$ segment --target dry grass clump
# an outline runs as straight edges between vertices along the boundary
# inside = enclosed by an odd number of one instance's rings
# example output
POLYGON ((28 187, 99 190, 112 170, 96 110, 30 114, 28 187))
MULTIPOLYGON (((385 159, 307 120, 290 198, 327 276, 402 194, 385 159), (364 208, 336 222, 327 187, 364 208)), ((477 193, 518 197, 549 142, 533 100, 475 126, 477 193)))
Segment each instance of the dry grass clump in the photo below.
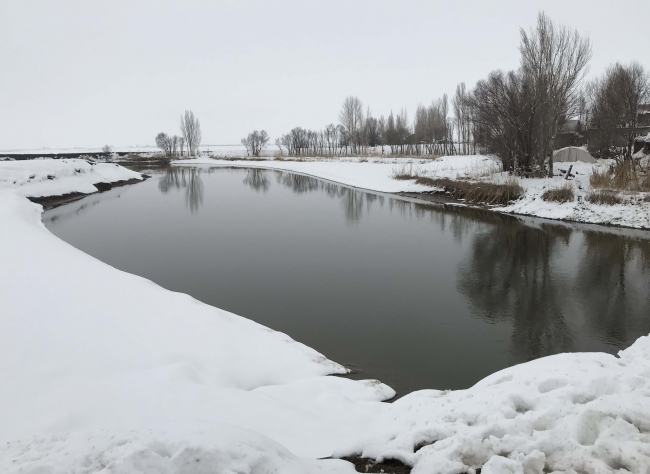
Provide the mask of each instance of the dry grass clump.
POLYGON ((589 177, 589 182, 592 188, 609 188, 611 185, 611 175, 609 171, 605 169, 601 168, 595 168, 592 172, 589 177))
POLYGON ((616 191, 610 190, 597 190, 593 191, 590 191, 586 197, 587 201, 593 204, 612 205, 621 204, 622 200, 616 191))
POLYGON ((645 176, 642 180, 641 178, 639 185, 640 191, 644 191, 646 192, 650 191, 650 169, 646 169, 645 176))
POLYGON ((638 168, 632 160, 625 160, 607 169, 594 169, 588 180, 592 188, 637 191, 643 191, 650 190, 650 174, 646 169, 645 173, 642 168, 638 168))
POLYGON ((495 176, 494 175, 501 172, 501 165, 494 161, 490 160, 488 161, 475 161, 469 166, 465 170, 465 174, 469 179, 476 180, 483 178, 495 176))
POLYGON ((612 185, 613 189, 629 189, 636 184, 636 174, 634 164, 631 160, 626 159, 615 166, 613 170, 612 185))
POLYGON ((392 179, 399 180, 404 180, 417 179, 422 177, 422 171, 417 167, 413 168, 413 163, 405 163, 400 166, 393 169, 391 175, 392 179))
POLYGON ((546 190, 541 196, 544 201, 551 202, 556 202, 560 203, 573 202, 575 198, 574 189, 570 182, 563 185, 563 186, 546 190))
POLYGON ((522 197, 524 193, 523 189, 516 180, 509 180, 504 184, 484 183, 482 182, 476 183, 445 178, 433 178, 421 177, 416 179, 415 183, 433 187, 439 188, 456 199, 463 199, 469 202, 476 203, 483 203, 493 205, 505 205, 522 197))

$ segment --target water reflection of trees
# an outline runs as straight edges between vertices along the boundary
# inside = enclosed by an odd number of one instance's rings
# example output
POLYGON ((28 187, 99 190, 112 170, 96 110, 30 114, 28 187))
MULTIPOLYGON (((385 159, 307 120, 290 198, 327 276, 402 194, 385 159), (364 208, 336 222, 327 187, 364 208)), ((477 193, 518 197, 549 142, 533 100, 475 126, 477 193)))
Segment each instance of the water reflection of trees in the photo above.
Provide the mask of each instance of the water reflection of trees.
POLYGON ((631 339, 650 332, 650 241, 631 237, 623 237, 603 232, 589 231, 584 233, 584 253, 581 259, 576 282, 577 292, 584 302, 586 313, 594 330, 605 340, 618 346, 626 345, 631 339))
POLYGON ((260 169, 248 169, 246 176, 243 182, 245 184, 256 191, 261 191, 265 193, 267 192, 271 184, 267 176, 267 171, 260 169))
POLYGON ((554 274, 553 257, 560 248, 568 245, 571 234, 570 228, 551 226, 540 228, 528 227, 515 220, 509 220, 476 235, 472 243, 472 251, 469 263, 460 273, 458 284, 460 291, 467 296, 482 317, 492 321, 511 320, 513 327, 511 343, 516 357, 521 360, 527 360, 551 354, 570 350, 572 346, 572 335, 566 321, 561 299, 563 295, 563 280, 554 274))
POLYGON ((349 222, 353 223, 357 222, 363 217, 364 213, 368 214, 373 206, 377 204, 383 207, 385 199, 384 196, 374 194, 338 185, 333 183, 320 180, 307 176, 280 172, 276 172, 276 181, 280 184, 290 189, 297 194, 301 194, 315 192, 322 192, 331 198, 340 199, 345 212, 346 218, 349 222))
POLYGON ((302 194, 321 190, 323 182, 311 177, 302 175, 287 173, 281 173, 280 175, 276 175, 277 182, 285 187, 290 189, 297 194, 302 194))
POLYGON ((586 330, 589 335, 616 347, 625 347, 650 329, 650 241, 609 233, 586 230, 576 235, 569 226, 544 224, 534 228, 512 219, 487 226, 473 237, 471 255, 468 262, 459 270, 458 288, 467 297, 480 316, 491 321, 509 321, 513 327, 511 345, 513 353, 518 360, 528 360, 543 356, 575 349, 576 330, 586 330), (574 237, 579 239, 574 246, 568 247, 574 237), (574 252, 578 253, 577 261, 573 258, 574 252))
POLYGON ((173 189, 184 189, 186 202, 191 212, 196 212, 203 202, 204 194, 204 185, 200 175, 204 170, 196 168, 179 168, 171 167, 166 170, 164 175, 160 178, 158 184, 159 190, 163 193, 167 193, 173 189))

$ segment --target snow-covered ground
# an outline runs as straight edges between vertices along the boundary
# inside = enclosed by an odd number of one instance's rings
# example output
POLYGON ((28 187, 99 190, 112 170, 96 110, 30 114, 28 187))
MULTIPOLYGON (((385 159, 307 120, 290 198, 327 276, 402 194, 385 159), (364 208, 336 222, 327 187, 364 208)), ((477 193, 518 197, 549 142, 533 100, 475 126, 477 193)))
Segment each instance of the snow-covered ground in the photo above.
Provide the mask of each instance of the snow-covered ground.
POLYGON ((340 183, 349 186, 381 192, 416 192, 431 191, 430 187, 416 184, 412 181, 403 181, 392 179, 395 171, 415 172, 429 176, 454 178, 465 175, 477 177, 496 170, 498 166, 494 159, 480 155, 466 156, 443 157, 436 160, 411 158, 379 158, 361 159, 354 157, 339 157, 331 159, 316 158, 297 161, 281 161, 268 159, 254 160, 250 159, 233 161, 215 159, 204 157, 174 161, 172 164, 187 166, 216 166, 255 167, 293 171, 340 183))
MULTIPOLYGON (((206 157, 188 160, 179 160, 174 164, 199 166, 218 165, 271 168, 297 172, 360 188, 381 192, 421 192, 432 191, 431 187, 415 184, 414 180, 396 180, 392 178, 396 171, 411 172, 434 178, 467 179, 503 183, 508 179, 508 174, 499 172, 500 165, 495 158, 479 155, 465 156, 445 156, 435 160, 412 158, 371 158, 367 161, 356 158, 338 158, 333 160, 317 159, 307 159, 300 161, 251 160, 235 161, 216 160, 206 157)), ((494 211, 554 219, 646 229, 650 229, 650 193, 623 194, 624 204, 611 206, 588 203, 585 198, 590 189, 589 177, 594 168, 607 167, 610 163, 555 163, 556 177, 540 179, 527 178, 518 180, 526 195, 520 200, 506 207, 494 207, 494 211), (541 196, 546 190, 563 186, 568 183, 574 187, 575 201, 562 204, 544 201, 541 196), (570 180, 565 180, 561 170, 568 172, 571 165, 575 177, 570 180)))
POLYGON ((359 442, 339 451, 338 456, 354 452, 373 458, 393 458, 418 467, 412 472, 434 474, 467 472, 468 467, 483 466, 482 474, 562 472, 575 473, 648 473, 650 469, 650 337, 645 336, 617 357, 600 353, 561 354, 543 358, 503 370, 487 377, 468 390, 451 391, 423 390, 407 395, 394 403, 377 418, 359 442))
MULTIPOLYGON (((52 235, 40 221, 41 207, 23 197, 93 191, 95 182, 133 179, 137 174, 111 164, 90 165, 82 160, 44 160, 37 162, 0 162, 0 383, 0 473, 208 473, 354 473, 351 463, 314 458, 350 454, 399 459, 414 466, 413 473, 464 473, 483 466, 483 473, 650 473, 650 338, 643 337, 617 357, 604 354, 558 354, 497 372, 468 390, 446 392, 427 390, 415 392, 392 404, 381 403, 395 392, 377 381, 356 381, 326 375, 346 372, 343 367, 283 334, 113 268, 81 252, 52 235)), ((389 192, 395 184, 370 163, 351 163, 339 168, 325 168, 329 180, 344 176, 358 186, 377 176, 389 192)), ((306 163, 273 162, 269 165, 310 165, 306 163)), ((295 170, 318 175, 317 169, 295 170)))
POLYGON ((115 164, 103 163, 97 163, 80 159, 64 159, 58 160, 48 159, 44 160, 10 161, 0 162, 0 192, 8 190, 15 194, 26 197, 56 196, 71 193, 82 193, 87 194, 97 192, 96 183, 110 183, 135 179, 142 179, 141 175, 115 164))
POLYGON ((140 175, 113 164, 91 165, 82 160, 44 160, 31 162, 0 162, 0 263, 0 375, 0 472, 95 472, 108 465, 120 472, 131 472, 139 465, 146 472, 281 472, 318 472, 320 465, 349 472, 352 465, 339 461, 304 461, 294 456, 327 457, 340 443, 357 438, 369 421, 387 406, 378 402, 394 395, 393 390, 375 381, 359 382, 325 375, 347 372, 341 366, 287 336, 240 317, 198 302, 187 295, 167 291, 147 280, 117 270, 81 252, 52 235, 40 221, 41 207, 21 197, 93 191, 100 175, 116 182, 140 175))

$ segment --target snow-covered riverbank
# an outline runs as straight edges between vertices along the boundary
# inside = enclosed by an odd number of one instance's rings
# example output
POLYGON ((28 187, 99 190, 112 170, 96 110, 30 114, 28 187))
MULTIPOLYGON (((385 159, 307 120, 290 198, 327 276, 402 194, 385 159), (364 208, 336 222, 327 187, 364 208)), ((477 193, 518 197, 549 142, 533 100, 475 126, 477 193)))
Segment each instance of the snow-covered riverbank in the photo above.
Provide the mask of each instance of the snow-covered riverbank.
MULTIPOLYGON (((285 335, 108 266, 54 237, 40 222, 41 207, 24 197, 96 191, 96 183, 137 179, 139 174, 111 164, 90 164, 82 160, 45 160, 36 162, 0 162, 0 358, 0 472, 46 472, 189 473, 222 472, 262 473, 355 472, 348 462, 314 458, 350 454, 399 459, 415 467, 413 473, 463 473, 484 466, 483 473, 602 472, 649 472, 650 456, 650 337, 641 338, 619 358, 603 354, 562 354, 519 365, 490 376, 468 390, 449 392, 425 390, 412 393, 392 404, 380 403, 394 392, 377 381, 359 382, 325 375, 345 372, 343 367, 285 335)), ((367 163, 349 163, 359 170, 348 184, 368 188, 361 183, 381 178, 379 169, 367 163)), ((340 181, 348 168, 328 168, 325 178, 340 181)), ((389 178, 381 180, 386 189, 399 183, 389 178)), ((276 162, 280 165, 310 165, 305 163, 276 162)))
MULTIPOLYGON (((419 159, 370 158, 367 162, 354 158, 344 158, 332 160, 317 159, 300 161, 248 160, 233 161, 212 159, 205 157, 174 162, 179 165, 219 165, 268 168, 297 172, 355 187, 374 191, 390 193, 406 192, 411 193, 431 192, 432 188, 409 180, 395 180, 392 175, 398 171, 436 178, 463 179, 500 183, 508 181, 508 174, 499 172, 500 164, 490 157, 479 155, 465 156, 446 156, 435 160, 419 159)), ((525 191, 523 198, 505 207, 491 207, 494 211, 552 219, 646 229, 650 229, 650 193, 640 193, 636 196, 624 196, 624 205, 601 205, 589 203, 585 198, 590 190, 589 177, 594 167, 604 167, 609 165, 603 163, 595 164, 575 162, 571 163, 557 163, 555 169, 558 176, 552 179, 520 179, 519 183, 525 191), (541 196, 546 190, 560 187, 568 183, 574 187, 575 201, 562 204, 544 201, 541 196), (569 181, 565 180, 562 171, 568 172, 570 167, 574 177, 569 181)))
POLYGON ((287 336, 240 317, 201 303, 186 295, 171 292, 141 278, 117 270, 77 250, 50 234, 40 221, 40 207, 21 196, 95 191, 94 183, 132 179, 140 175, 113 164, 91 165, 82 160, 45 161, 0 163, 0 262, 0 371, 3 378, 0 393, 0 473, 19 466, 28 471, 44 465, 58 472, 96 472, 104 464, 129 473, 140 464, 150 467, 146 472, 217 472, 277 469, 282 472, 303 472, 323 466, 350 471, 350 465, 341 461, 320 462, 300 460, 286 451, 313 458, 329 456, 342 441, 352 441, 384 406, 377 401, 392 397, 394 391, 376 382, 358 382, 326 375, 346 372, 344 368, 287 336), (202 462, 193 470, 184 468, 182 463, 194 464, 196 458, 202 462))

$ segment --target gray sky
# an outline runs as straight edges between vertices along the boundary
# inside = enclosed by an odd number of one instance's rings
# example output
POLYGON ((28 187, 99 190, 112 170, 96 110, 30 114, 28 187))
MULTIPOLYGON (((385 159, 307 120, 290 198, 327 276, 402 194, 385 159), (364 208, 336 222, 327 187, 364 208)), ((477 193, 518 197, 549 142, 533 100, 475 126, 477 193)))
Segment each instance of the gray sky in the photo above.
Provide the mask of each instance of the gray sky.
POLYGON ((178 133, 178 118, 185 109, 192 109, 202 122, 203 143, 232 145, 252 129, 266 129, 273 139, 296 126, 319 128, 336 121, 341 104, 346 95, 357 95, 376 116, 406 107, 411 118, 418 102, 427 104, 444 93, 452 95, 458 82, 464 81, 470 87, 493 69, 512 69, 518 66, 519 27, 531 28, 541 8, 555 20, 588 34, 594 44, 590 75, 600 74, 610 62, 637 60, 650 69, 649 31, 650 1, 432 1, 331 0, 325 1, 62 1, 1 0, 0 25, 0 149, 18 148, 127 146, 153 144, 157 132, 178 133))

